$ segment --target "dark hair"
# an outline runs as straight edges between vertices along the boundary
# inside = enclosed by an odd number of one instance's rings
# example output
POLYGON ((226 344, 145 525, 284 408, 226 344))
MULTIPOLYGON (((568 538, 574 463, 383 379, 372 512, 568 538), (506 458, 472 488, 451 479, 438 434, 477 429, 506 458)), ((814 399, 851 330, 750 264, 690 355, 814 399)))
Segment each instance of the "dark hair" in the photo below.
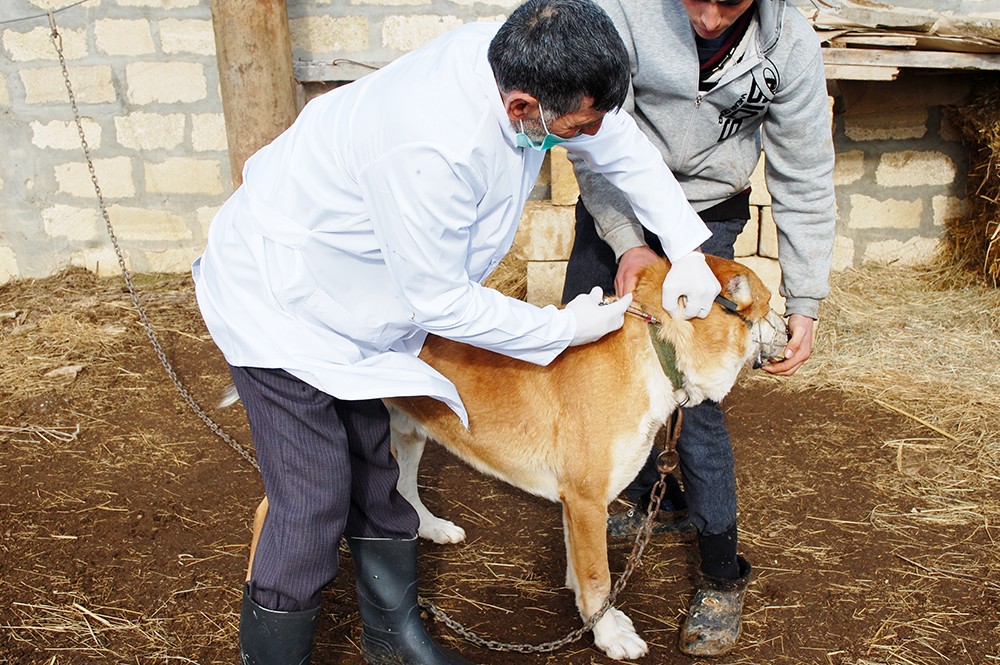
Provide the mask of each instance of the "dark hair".
POLYGON ((546 111, 561 116, 578 110, 584 96, 592 98, 594 109, 605 112, 619 109, 625 101, 629 83, 629 61, 623 42, 609 16, 591 0, 528 0, 512 12, 489 45, 488 58, 501 92, 518 90, 534 96, 546 111))

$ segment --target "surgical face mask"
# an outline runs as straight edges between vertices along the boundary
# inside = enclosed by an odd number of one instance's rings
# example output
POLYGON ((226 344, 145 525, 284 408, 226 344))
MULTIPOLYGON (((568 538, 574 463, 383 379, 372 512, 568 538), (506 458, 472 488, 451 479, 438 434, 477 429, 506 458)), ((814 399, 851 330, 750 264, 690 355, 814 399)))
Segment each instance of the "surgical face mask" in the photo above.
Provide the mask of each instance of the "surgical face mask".
POLYGON ((530 148, 539 152, 543 152, 567 140, 561 137, 549 133, 544 118, 544 112, 539 104, 539 110, 542 127, 545 132, 545 136, 541 141, 536 143, 525 133, 523 120, 520 121, 520 130, 515 137, 515 143, 518 147, 525 148, 530 148))

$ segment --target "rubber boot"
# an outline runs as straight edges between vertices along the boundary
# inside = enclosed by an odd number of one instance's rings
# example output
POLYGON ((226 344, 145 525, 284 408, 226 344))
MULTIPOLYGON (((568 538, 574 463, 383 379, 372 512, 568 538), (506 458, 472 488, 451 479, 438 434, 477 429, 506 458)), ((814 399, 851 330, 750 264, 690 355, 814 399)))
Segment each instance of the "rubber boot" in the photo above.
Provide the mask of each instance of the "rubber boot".
POLYGON ((309 665, 315 624, 320 611, 319 607, 311 610, 292 612, 275 611, 261 607, 250 596, 248 583, 244 587, 240 619, 239 638, 241 665, 309 665))
POLYGON ((746 589, 751 576, 751 565, 742 557, 737 557, 740 575, 737 579, 721 579, 702 574, 700 583, 680 632, 679 647, 683 653, 694 656, 718 656, 729 652, 735 645, 741 632, 741 616, 746 589))
POLYGON ((361 638, 362 653, 368 665, 473 665, 462 657, 437 645, 425 630, 417 602, 417 575, 416 564, 417 540, 369 539, 348 537, 347 541, 351 551, 354 565, 363 630, 361 638))

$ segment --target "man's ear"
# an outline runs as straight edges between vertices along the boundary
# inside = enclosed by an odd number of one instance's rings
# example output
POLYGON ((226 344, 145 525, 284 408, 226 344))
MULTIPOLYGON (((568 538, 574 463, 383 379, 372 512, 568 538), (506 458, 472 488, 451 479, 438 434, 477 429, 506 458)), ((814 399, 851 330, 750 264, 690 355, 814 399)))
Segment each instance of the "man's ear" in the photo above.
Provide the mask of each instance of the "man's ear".
POLYGON ((509 119, 513 122, 534 118, 538 116, 539 112, 539 107, 538 100, 530 94, 521 91, 515 90, 503 95, 503 99, 509 119))

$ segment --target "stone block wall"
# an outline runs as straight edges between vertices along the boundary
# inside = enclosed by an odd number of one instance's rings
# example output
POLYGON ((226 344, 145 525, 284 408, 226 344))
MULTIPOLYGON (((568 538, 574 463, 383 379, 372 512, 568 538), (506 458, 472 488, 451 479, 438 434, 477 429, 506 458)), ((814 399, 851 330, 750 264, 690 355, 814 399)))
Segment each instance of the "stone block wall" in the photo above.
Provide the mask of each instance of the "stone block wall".
POLYGON ((871 262, 921 263, 934 257, 946 220, 962 215, 964 207, 968 151, 948 114, 966 103, 972 88, 980 78, 977 74, 956 72, 925 73, 903 72, 898 80, 881 82, 847 81, 838 82, 838 108, 836 128, 837 165, 835 173, 838 211, 838 240, 834 269, 871 262))
MULTIPOLYGON (((107 274, 118 271, 78 136, 45 12, 53 10, 106 208, 131 270, 183 272, 201 251, 211 217, 232 190, 209 0, 93 0, 74 6, 74 0, 6 0, 0 6, 0 132, 7 155, 0 163, 0 283, 13 278, 44 277, 74 264, 107 274)), ((943 231, 944 220, 960 211, 964 197, 965 149, 947 118, 947 109, 963 102, 976 73, 903 71, 898 82, 831 81, 837 163, 836 171, 838 226, 836 270, 870 261, 919 261, 931 255, 943 231)), ((326 73, 340 85, 466 21, 501 20, 521 0, 287 0, 296 73, 326 73)), ((576 184, 565 155, 556 150, 548 161, 526 211, 517 247, 529 263, 529 297, 537 303, 557 301, 572 236, 576 184)), ((777 291, 776 232, 760 168, 754 178, 753 218, 739 241, 738 252, 777 291)), ((330 87, 310 82, 301 98, 330 87)))
POLYGON ((298 61, 331 64, 335 61, 345 61, 343 65, 379 66, 427 42, 446 31, 471 21, 501 21, 524 0, 350 0, 287 0, 293 56, 298 61))
POLYGON ((73 264, 102 273, 118 273, 119 265, 107 234, 69 99, 64 77, 45 12, 52 9, 97 180, 129 269, 137 271, 184 271, 200 252, 211 216, 231 189, 225 129, 218 87, 213 30, 209 8, 205 0, 99 0, 61 10, 73 3, 53 0, 6 0, 0 10, 0 109, 0 132, 7 157, 0 166, 0 279, 46 276, 73 264))

